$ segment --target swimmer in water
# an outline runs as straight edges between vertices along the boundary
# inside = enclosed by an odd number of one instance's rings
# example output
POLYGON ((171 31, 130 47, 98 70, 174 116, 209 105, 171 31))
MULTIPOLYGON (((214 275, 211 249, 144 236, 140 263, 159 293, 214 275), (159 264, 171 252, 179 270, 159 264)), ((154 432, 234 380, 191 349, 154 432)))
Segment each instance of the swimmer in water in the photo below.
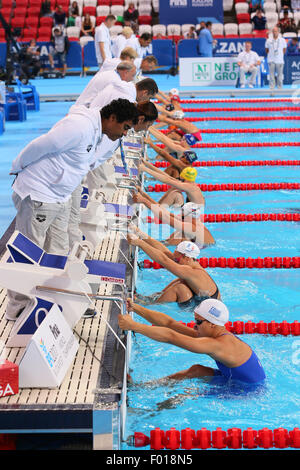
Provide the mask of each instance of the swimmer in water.
POLYGON ((185 202, 192 202, 204 206, 205 200, 201 190, 196 182, 197 172, 196 168, 190 166, 185 168, 181 171, 179 179, 173 178, 144 160, 139 166, 139 172, 145 172, 156 178, 158 180, 165 184, 172 186, 172 188, 165 193, 158 202, 167 206, 183 206, 185 202))
POLYGON ((162 243, 147 235, 144 238, 141 231, 127 236, 128 243, 133 246, 137 246, 143 250, 152 260, 158 263, 177 277, 160 292, 156 293, 149 297, 137 295, 137 300, 141 303, 147 304, 160 303, 177 302, 179 307, 186 309, 190 309, 199 304, 203 300, 209 298, 220 299, 220 293, 218 287, 211 277, 196 259, 200 254, 200 249, 195 243, 186 241, 181 242, 176 248, 173 253, 162 243))
POLYGON ((216 368, 207 367, 200 364, 196 364, 185 370, 180 371, 158 380, 156 384, 167 383, 171 380, 181 380, 195 378, 203 379, 209 383, 221 385, 233 381, 246 384, 260 384, 265 380, 266 376, 263 368, 257 356, 250 346, 233 334, 227 331, 225 325, 229 320, 229 313, 227 307, 221 301, 214 299, 207 299, 200 303, 194 310, 195 327, 193 329, 184 325, 163 313, 147 309, 132 302, 130 298, 127 303, 127 309, 136 313, 152 325, 147 325, 135 322, 129 314, 119 316, 119 325, 122 330, 130 330, 143 335, 156 341, 170 344, 194 353, 207 355, 215 361, 216 368))
POLYGON ((203 223, 203 206, 190 202, 185 204, 180 210, 180 214, 174 214, 166 209, 163 204, 160 204, 153 199, 139 188, 138 187, 138 192, 133 195, 133 203, 141 203, 151 210, 154 215, 165 224, 174 227, 175 231, 163 242, 166 246, 171 245, 177 246, 180 242, 188 240, 197 244, 201 249, 207 246, 214 244, 215 240, 203 223))

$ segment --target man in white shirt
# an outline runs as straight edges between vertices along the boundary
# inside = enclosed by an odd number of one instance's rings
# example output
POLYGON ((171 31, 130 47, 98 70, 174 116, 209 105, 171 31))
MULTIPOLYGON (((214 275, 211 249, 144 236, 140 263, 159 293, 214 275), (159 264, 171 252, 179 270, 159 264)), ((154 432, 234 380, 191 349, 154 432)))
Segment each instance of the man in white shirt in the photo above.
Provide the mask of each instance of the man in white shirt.
POLYGON ((238 55, 238 64, 240 68, 240 82, 241 88, 245 88, 245 77, 247 72, 251 74, 249 82, 249 87, 252 88, 254 87, 255 81, 259 66, 261 62, 257 53, 251 50, 253 44, 249 41, 245 41, 245 50, 238 55))
POLYGON ((131 36, 126 42, 126 46, 132 47, 137 51, 139 59, 144 57, 148 54, 152 54, 152 49, 151 45, 152 41, 152 35, 149 33, 144 33, 138 38, 134 35, 131 36))
MULTIPOLYGON (((112 141, 118 141, 138 120, 138 113, 135 105, 127 100, 120 99, 113 101, 101 109, 89 109, 83 106, 78 106, 75 112, 66 116, 53 126, 49 132, 35 139, 26 146, 12 163, 11 174, 17 175, 13 185, 13 201, 17 210, 16 221, 16 230, 18 230, 49 253, 65 255, 69 252, 68 229, 68 223, 71 204, 71 194, 78 186, 83 178, 88 172, 95 160, 96 150, 104 134, 112 141)), ((9 291, 8 294, 9 300, 6 312, 6 319, 15 320, 28 302, 28 297, 9 291)))
POLYGON ((277 74, 277 87, 282 89, 283 79, 284 55, 286 51, 286 42, 284 38, 279 35, 279 29, 275 26, 272 31, 272 35, 266 40, 265 46, 267 57, 270 78, 269 83, 270 89, 274 89, 275 85, 275 74, 277 74))
POLYGON ((83 105, 89 107, 92 100, 96 97, 99 92, 105 88, 108 84, 114 84, 120 87, 128 82, 132 81, 136 73, 136 68, 134 64, 130 61, 121 61, 117 66, 115 70, 110 70, 102 72, 102 70, 98 71, 90 81, 78 98, 75 103, 70 109, 70 113, 78 105, 83 105))
POLYGON ((94 38, 95 42, 95 51, 98 64, 100 69, 106 58, 112 58, 112 47, 110 33, 110 29, 115 23, 116 19, 114 15, 108 15, 103 23, 95 29, 95 34, 94 38))
POLYGON ((133 62, 136 66, 138 68, 135 61, 139 61, 137 53, 133 48, 129 47, 125 47, 121 52, 120 57, 114 57, 110 59, 106 59, 103 64, 100 72, 104 72, 110 70, 115 70, 119 64, 123 61, 129 61, 133 62))
POLYGON ((112 40, 112 51, 113 57, 118 58, 119 58, 122 51, 126 46, 126 43, 129 38, 133 35, 133 31, 130 26, 125 26, 120 34, 119 34, 113 39, 112 40))

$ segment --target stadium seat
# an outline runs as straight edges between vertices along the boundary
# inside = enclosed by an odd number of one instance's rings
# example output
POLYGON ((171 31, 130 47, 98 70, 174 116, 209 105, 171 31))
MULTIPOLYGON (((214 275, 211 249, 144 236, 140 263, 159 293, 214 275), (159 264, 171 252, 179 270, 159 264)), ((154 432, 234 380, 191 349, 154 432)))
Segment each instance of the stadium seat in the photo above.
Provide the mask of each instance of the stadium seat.
POLYGON ((84 15, 89 14, 91 16, 95 16, 96 18, 96 7, 94 6, 85 6, 83 7, 82 16, 86 16, 84 15))
POLYGON ((97 3, 97 5, 110 6, 111 2, 110 0, 98 0, 97 3))
POLYGON ((110 9, 110 13, 115 16, 119 16, 123 17, 124 10, 124 6, 120 5, 111 5, 110 9))
POLYGON ((268 31, 266 30, 253 30, 253 37, 260 38, 267 38, 268 31))
POLYGON ((16 0, 16 8, 27 8, 29 1, 30 0, 16 0))
POLYGON ((238 24, 243 23, 249 23, 250 21, 250 14, 248 13, 241 13, 236 15, 238 24))
POLYGON ((108 5, 104 5, 100 4, 102 5, 97 6, 96 11, 97 17, 102 16, 107 16, 110 12, 110 7, 108 5))
POLYGON ((217 36, 223 36, 224 30, 224 25, 220 23, 212 23, 212 34, 214 37, 217 36))
POLYGON ((28 28, 37 28, 39 24, 39 20, 38 16, 29 16, 25 18, 25 27, 28 28))
POLYGON ((139 25, 151 25, 152 23, 152 16, 150 15, 139 15, 138 20, 139 25))
POLYGON ((152 2, 152 6, 155 13, 159 13, 159 0, 153 0, 152 2))
POLYGON ((157 25, 153 25, 152 28, 153 36, 157 36, 157 34, 161 34, 162 36, 166 36, 166 26, 162 24, 155 24, 157 25))
POLYGON ((39 17, 40 12, 40 8, 35 6, 31 7, 31 5, 27 10, 27 16, 35 16, 39 17))
MULTIPOLYGON (((289 9, 288 14, 289 12, 288 17, 290 18, 294 18, 294 15, 289 9)), ((284 15, 284 13, 282 10, 279 14, 279 19, 282 19, 284 15)))
POLYGON ((29 7, 37 7, 41 8, 42 0, 29 0, 29 7))
POLYGON ((297 33, 293 32, 285 32, 287 33, 283 33, 282 37, 283 35, 283 38, 289 39, 288 38, 296 37, 298 36, 297 33))
POLYGON ((252 35, 252 24, 250 23, 243 23, 239 24, 239 32, 240 36, 243 35, 252 35))
MULTIPOLYGON (((7 8, 3 8, 0 10, 2 15, 7 22, 10 20, 11 12, 12 14, 12 9, 9 7, 5 7, 7 8)), ((2 27, 2 24, 1 25, 2 27)))
POLYGON ((67 27, 66 30, 67 37, 70 39, 71 38, 77 38, 77 40, 80 36, 80 28, 79 28, 75 26, 70 26, 72 27, 67 27))
POLYGON ((225 36, 237 36, 238 34, 238 25, 234 23, 228 23, 224 24, 224 30, 225 36))
POLYGON ((106 16, 97 16, 96 19, 96 26, 98 26, 103 22, 105 21, 106 16))
POLYGON ((152 26, 147 24, 141 24, 139 27, 139 35, 143 35, 141 34, 146 33, 152 34, 152 26))
POLYGON ((5 35, 5 31, 4 29, 0 29, 0 42, 6 42, 5 35))
POLYGON ((275 12, 269 12, 265 14, 265 15, 268 25, 274 25, 278 23, 278 14, 275 12))
POLYGON ((11 24, 12 28, 23 28, 25 23, 25 17, 14 17, 13 19, 12 17, 11 24))
POLYGON ((44 27, 39 27, 38 30, 38 36, 41 37, 41 36, 45 37, 49 37, 50 40, 50 38, 52 33, 52 29, 50 27, 42 26, 44 27))
POLYGON ((265 13, 270 12, 276 12, 277 8, 277 6, 275 2, 265 2, 263 8, 265 13))
POLYGON ((240 2, 235 4, 235 10, 236 14, 247 13, 249 12, 249 6, 247 2, 240 2))
POLYGON ((41 17, 40 20, 40 24, 41 28, 43 26, 51 27, 52 29, 53 23, 53 18, 51 17, 41 17))
POLYGON ((181 34, 181 25, 179 24, 171 24, 167 25, 167 35, 170 36, 180 36, 181 34))
POLYGON ((25 17, 26 13, 26 8, 22 7, 17 7, 19 8, 15 8, 13 13, 14 17, 25 17))
POLYGON ((91 6, 96 7, 97 5, 97 0, 83 0, 83 4, 84 8, 86 6, 91 6))
POLYGON ((11 9, 13 4, 13 0, 2 0, 1 4, 2 8, 3 9, 7 8, 11 9))
POLYGON ((111 6, 117 5, 121 5, 124 6, 124 0, 111 0, 111 6))
POLYGON ((25 42, 27 42, 31 40, 32 39, 36 39, 37 35, 37 28, 25 28, 24 30, 23 28, 22 40, 25 42))

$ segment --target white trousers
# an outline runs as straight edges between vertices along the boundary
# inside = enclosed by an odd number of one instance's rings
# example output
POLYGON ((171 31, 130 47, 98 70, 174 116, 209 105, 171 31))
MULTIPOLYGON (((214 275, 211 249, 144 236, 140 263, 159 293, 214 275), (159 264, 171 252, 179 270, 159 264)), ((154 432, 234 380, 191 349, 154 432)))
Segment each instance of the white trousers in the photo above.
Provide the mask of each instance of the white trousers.
POLYGON ((251 73, 250 80, 250 84, 254 85, 258 70, 259 69, 255 66, 251 67, 245 65, 240 67, 240 83, 242 85, 240 86, 245 85, 245 76, 247 72, 251 73))
POLYGON ((282 88, 283 82, 283 70, 284 64, 277 64, 273 62, 270 62, 268 63, 269 67, 269 73, 270 77, 269 82, 270 87, 272 90, 275 86, 275 74, 277 74, 277 86, 278 88, 282 88))
MULTIPOLYGON (((18 194, 14 192, 12 198, 17 211, 16 220, 16 229, 47 252, 52 254, 65 255, 69 253, 68 226, 70 212, 71 199, 65 202, 47 203, 32 200, 29 196, 22 200, 18 194)), ((13 319, 23 307, 25 307, 30 299, 25 295, 12 291, 8 291, 8 305, 6 311, 7 318, 13 319)))

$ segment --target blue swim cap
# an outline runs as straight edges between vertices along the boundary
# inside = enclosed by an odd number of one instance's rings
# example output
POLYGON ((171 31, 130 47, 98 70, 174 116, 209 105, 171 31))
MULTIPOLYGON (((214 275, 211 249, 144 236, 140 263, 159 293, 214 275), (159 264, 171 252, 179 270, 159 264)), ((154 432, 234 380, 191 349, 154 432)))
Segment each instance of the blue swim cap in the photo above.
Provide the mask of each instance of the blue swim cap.
POLYGON ((196 137, 192 134, 186 134, 184 135, 186 142, 190 145, 195 145, 197 141, 196 137))
POLYGON ((196 152, 192 151, 184 151, 184 157, 191 163, 192 163, 198 159, 196 152))

